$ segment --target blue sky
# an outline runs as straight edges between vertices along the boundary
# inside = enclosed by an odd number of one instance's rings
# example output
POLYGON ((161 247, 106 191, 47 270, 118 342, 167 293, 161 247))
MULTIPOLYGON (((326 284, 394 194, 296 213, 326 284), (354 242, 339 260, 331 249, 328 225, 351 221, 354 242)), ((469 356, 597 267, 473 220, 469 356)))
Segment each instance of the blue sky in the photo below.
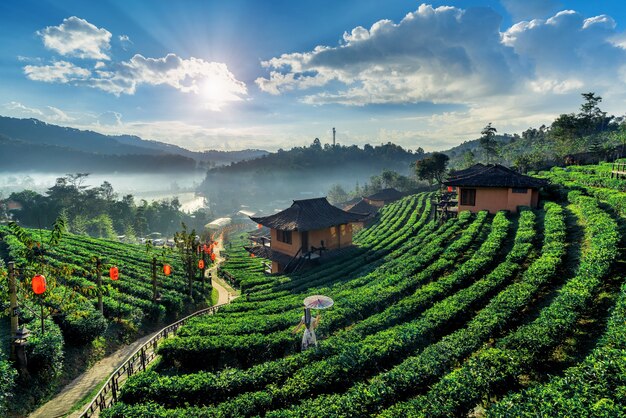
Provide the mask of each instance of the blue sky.
POLYGON ((603 109, 620 116, 626 111, 626 8, 620 0, 602 1, 512 0, 490 1, 438 1, 424 4, 407 0, 277 1, 48 1, 4 0, 0 4, 0 115, 34 117, 57 124, 115 134, 130 133, 195 149, 287 148, 311 143, 315 137, 330 142, 334 125, 339 143, 360 145, 392 141, 409 148, 444 149, 477 136, 483 126, 492 121, 500 132, 516 132, 551 121, 558 114, 578 110, 581 92, 594 91, 604 97, 603 109))

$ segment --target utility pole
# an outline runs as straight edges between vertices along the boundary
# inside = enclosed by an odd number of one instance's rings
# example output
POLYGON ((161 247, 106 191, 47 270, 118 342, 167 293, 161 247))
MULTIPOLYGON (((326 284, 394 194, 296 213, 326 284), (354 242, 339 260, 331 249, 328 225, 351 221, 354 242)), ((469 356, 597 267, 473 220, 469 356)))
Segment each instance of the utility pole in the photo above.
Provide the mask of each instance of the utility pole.
POLYGON ((153 297, 153 301, 154 303, 157 299, 157 258, 153 256, 152 265, 152 279, 153 297))
MULTIPOLYGON (((10 324, 11 338, 15 338, 17 331, 19 323, 17 302, 17 291, 15 275, 15 263, 12 261, 8 263, 8 270, 10 305, 10 324)), ((15 360, 15 348, 14 344, 11 344, 11 358, 15 360)))
POLYGON ((98 309, 102 315, 103 313, 103 302, 102 279, 102 275, 101 260, 100 258, 96 258, 96 272, 97 278, 96 276, 97 283, 98 305, 98 309))
POLYGON ((336 143, 336 131, 335 127, 332 128, 333 134, 333 147, 335 147, 336 143))

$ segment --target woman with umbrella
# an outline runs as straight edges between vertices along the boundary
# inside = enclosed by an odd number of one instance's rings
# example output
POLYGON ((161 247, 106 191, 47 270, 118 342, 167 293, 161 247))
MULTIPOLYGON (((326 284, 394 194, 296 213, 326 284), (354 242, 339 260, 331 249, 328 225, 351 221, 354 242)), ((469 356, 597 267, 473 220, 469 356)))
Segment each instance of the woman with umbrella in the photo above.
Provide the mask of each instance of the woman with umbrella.
POLYGON ((304 314, 299 324, 294 328, 293 333, 297 333, 304 326, 305 329, 302 340, 302 349, 303 351, 312 346, 316 346, 317 342, 315 333, 315 329, 319 324, 321 318, 321 314, 318 314, 313 320, 311 316, 311 309, 325 309, 331 307, 334 303, 331 298, 321 295, 314 295, 304 299, 304 314))

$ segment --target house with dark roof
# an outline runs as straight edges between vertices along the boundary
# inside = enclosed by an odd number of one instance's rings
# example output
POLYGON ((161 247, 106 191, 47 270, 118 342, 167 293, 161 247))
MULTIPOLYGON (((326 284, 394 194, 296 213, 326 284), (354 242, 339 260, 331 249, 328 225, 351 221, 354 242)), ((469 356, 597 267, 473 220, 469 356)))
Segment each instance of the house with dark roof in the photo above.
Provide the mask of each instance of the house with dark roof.
POLYGON ((469 210, 473 212, 484 210, 494 213, 500 210, 508 210, 512 212, 517 212, 519 206, 537 207, 539 200, 539 189, 545 185, 546 181, 520 174, 508 168, 498 164, 491 164, 487 165, 477 164, 467 169, 452 173, 443 184, 456 189, 458 198, 458 211, 469 210))
POLYGON ((359 222, 360 223, 353 224, 353 234, 357 230, 370 225, 375 221, 377 215, 380 208, 369 204, 366 200, 362 198, 358 202, 344 206, 343 209, 351 213, 363 214, 368 215, 359 222))
POLYGON ((394 188, 387 188, 380 191, 369 196, 363 198, 368 205, 374 206, 379 208, 384 206, 385 204, 396 201, 400 199, 406 195, 394 188))
POLYGON ((326 252, 352 246, 353 224, 362 221, 368 214, 347 212, 331 205, 325 197, 301 200, 294 200, 292 206, 275 214, 263 217, 249 217, 255 222, 270 229, 270 237, 261 244, 245 248, 253 255, 271 260, 271 273, 290 272, 304 260, 310 260, 320 258, 326 252))

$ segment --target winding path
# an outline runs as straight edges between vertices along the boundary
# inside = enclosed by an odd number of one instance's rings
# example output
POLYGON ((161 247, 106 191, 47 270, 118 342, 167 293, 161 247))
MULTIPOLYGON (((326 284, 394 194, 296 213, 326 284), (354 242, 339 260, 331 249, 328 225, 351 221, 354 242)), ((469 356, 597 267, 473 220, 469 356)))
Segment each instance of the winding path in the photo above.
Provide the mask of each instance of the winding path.
MULTIPOLYGON (((89 369, 72 381, 58 394, 31 414, 28 418, 54 418, 66 416, 75 404, 81 400, 115 371, 142 345, 160 331, 155 331, 118 350, 97 362, 89 369)), ((223 247, 223 236, 220 236, 218 245, 215 250, 216 256, 216 262, 212 268, 206 271, 211 278, 211 284, 219 292, 218 304, 228 303, 237 297, 235 290, 220 280, 217 275, 217 267, 225 260, 219 255, 223 247)), ((82 407, 68 416, 72 418, 81 416, 82 407)))

